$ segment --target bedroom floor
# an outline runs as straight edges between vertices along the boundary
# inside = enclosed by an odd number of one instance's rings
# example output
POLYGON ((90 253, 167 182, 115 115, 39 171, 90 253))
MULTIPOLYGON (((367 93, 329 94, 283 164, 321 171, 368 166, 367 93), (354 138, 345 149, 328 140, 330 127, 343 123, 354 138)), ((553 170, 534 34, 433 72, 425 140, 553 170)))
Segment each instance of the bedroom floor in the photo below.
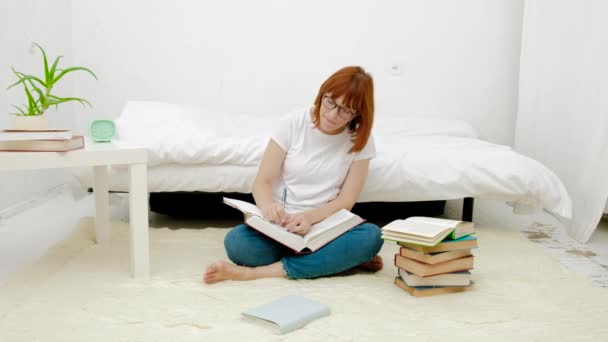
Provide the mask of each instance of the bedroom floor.
MULTIPOLYGON (((27 204, 27 208, 13 208, 0 213, 0 285, 14 272, 24 265, 30 263, 44 253, 50 246, 63 239, 83 216, 93 216, 94 212, 93 198, 89 194, 76 201, 67 187, 57 189, 35 201, 27 204)), ((590 240, 585 246, 571 239, 562 231, 557 220, 545 213, 525 216, 513 215, 509 207, 500 202, 488 200, 475 200, 474 221, 481 224, 489 224, 505 229, 517 230, 548 253, 559 259, 562 265, 590 276, 590 281, 597 286, 608 287, 608 222, 604 219, 600 223, 590 240)), ((150 212, 150 225, 156 227, 182 228, 208 226, 221 227, 232 227, 240 222, 233 220, 179 220, 150 212)), ((111 195, 111 212, 113 220, 128 221, 128 203, 124 195, 111 195)), ((446 207, 446 217, 456 217, 460 210, 460 201, 449 201, 446 207)))

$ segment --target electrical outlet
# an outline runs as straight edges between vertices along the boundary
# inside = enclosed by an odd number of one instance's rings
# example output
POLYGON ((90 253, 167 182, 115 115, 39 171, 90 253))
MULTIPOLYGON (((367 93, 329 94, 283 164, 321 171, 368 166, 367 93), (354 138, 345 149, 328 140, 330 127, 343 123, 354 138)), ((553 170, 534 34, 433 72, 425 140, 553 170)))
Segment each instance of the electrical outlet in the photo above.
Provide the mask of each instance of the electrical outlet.
POLYGON ((402 70, 403 68, 401 64, 399 63, 392 63, 389 67, 389 73, 394 76, 399 76, 402 74, 403 70, 402 70))

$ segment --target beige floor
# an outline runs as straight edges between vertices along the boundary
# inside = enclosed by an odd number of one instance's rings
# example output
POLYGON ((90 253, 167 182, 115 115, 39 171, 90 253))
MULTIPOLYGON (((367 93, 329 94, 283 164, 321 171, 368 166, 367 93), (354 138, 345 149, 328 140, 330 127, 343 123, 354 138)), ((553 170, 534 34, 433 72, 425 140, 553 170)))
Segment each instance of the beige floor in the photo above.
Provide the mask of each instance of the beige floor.
MULTIPOLYGON (((0 212, 0 285, 16 270, 33 261, 52 245, 63 239, 82 216, 93 216, 93 201, 90 195, 75 201, 67 188, 55 192, 37 202, 31 203, 30 208, 17 213, 6 211, 11 216, 3 218, 0 212)), ((479 224, 490 225, 503 229, 520 231, 537 244, 543 250, 557 259, 566 267, 587 275, 592 283, 598 286, 608 287, 608 222, 602 221, 588 243, 582 246, 565 235, 554 218, 545 213, 529 216, 512 215, 509 207, 500 202, 488 200, 476 200, 474 221, 479 224), (551 231, 538 233, 541 229, 547 224, 551 231), (545 235, 547 238, 537 238, 545 235)), ((178 220, 150 213, 150 226, 161 227, 199 227, 203 226, 226 227, 234 226, 237 222, 233 220, 178 220)), ((128 207, 124 196, 112 195, 112 217, 116 220, 128 221, 128 207)), ((457 217, 460 209, 460 201, 450 201, 446 208, 446 217, 457 217)))
MULTIPOLYGON (((586 277, 561 266, 558 260, 520 233, 480 223, 476 232, 481 247, 475 250, 474 287, 467 292, 424 298, 411 297, 392 284, 397 269, 389 265, 377 273, 356 272, 313 280, 262 279, 248 282, 226 282, 210 285, 203 284, 200 279, 203 265, 226 256, 221 243, 227 231, 223 228, 187 229, 151 229, 152 277, 145 282, 129 278, 129 231, 127 223, 113 223, 112 238, 109 244, 95 245, 93 238, 93 218, 83 221, 78 232, 51 249, 40 261, 4 284, 0 293, 0 341, 131 341, 335 341, 489 341, 605 341, 608 337, 608 327, 604 324, 608 297, 606 289, 592 285, 586 277), (285 296, 294 294, 317 300, 330 306, 331 314, 285 336, 272 335, 268 329, 245 321, 240 312, 285 296)), ((397 251, 397 244, 386 242, 380 254, 387 260, 397 251)))

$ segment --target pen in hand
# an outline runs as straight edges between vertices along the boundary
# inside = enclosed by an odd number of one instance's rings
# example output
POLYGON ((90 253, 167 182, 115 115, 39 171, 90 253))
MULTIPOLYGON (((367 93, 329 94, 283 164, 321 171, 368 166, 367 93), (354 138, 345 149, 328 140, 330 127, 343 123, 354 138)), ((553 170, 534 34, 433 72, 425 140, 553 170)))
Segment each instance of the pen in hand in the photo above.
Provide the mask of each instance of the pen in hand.
MULTIPOLYGON (((287 188, 285 187, 283 187, 282 198, 283 215, 284 215, 285 215, 285 210, 287 192, 287 188)), ((281 222, 283 226, 285 224, 287 220, 286 220, 285 216, 284 216, 282 217, 281 218, 281 222)))
POLYGON ((286 187, 283 188, 282 199, 282 205, 284 209, 285 207, 286 201, 287 191, 286 187))

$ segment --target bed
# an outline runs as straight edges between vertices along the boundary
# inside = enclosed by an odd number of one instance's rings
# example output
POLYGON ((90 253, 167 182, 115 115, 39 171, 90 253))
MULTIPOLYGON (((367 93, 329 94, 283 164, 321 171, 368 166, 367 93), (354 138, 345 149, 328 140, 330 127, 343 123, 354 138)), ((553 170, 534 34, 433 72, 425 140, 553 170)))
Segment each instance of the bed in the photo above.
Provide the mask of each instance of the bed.
MULTIPOLYGON (((502 200, 511 205, 515 213, 531 213, 543 209, 564 218, 571 217, 572 203, 564 186, 556 175, 542 164, 518 153, 508 146, 498 145, 481 140, 473 127, 464 121, 408 117, 378 113, 373 132, 378 156, 370 162, 370 172, 359 202, 400 202, 469 199, 465 206, 472 206, 472 198, 488 198, 502 200)), ((186 191, 250 193, 258 164, 267 143, 269 134, 279 117, 272 115, 233 114, 225 115, 216 111, 192 109, 169 103, 141 101, 130 101, 117 119, 117 143, 134 144, 146 147, 149 152, 149 165, 148 184, 150 192, 171 192, 186 191)), ((128 170, 117 167, 110 170, 110 191, 128 191, 128 170)), ((77 171, 76 176, 85 187, 92 184, 90 174, 77 171)))

